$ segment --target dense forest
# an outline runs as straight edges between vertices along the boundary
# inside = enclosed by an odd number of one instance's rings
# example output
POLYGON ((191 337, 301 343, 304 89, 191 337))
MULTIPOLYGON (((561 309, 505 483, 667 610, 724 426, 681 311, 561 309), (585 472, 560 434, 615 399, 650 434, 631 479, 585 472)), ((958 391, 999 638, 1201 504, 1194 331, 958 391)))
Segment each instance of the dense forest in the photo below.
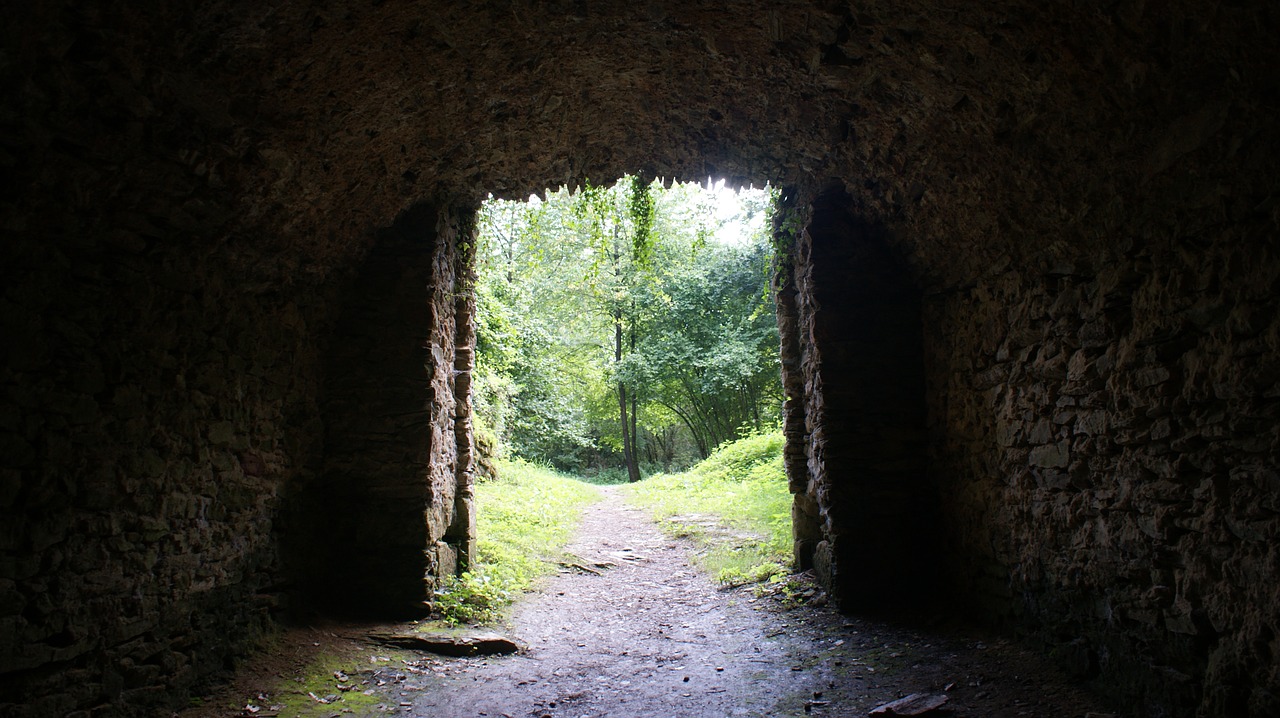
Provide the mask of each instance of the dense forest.
POLYGON ((723 442, 776 426, 782 398, 778 366, 778 342, 773 302, 768 292, 772 256, 769 230, 773 195, 767 190, 726 190, 723 185, 650 182, 628 175, 611 186, 586 185, 574 191, 564 188, 521 202, 490 199, 481 207, 478 235, 476 412, 481 439, 501 452, 581 474, 613 473, 635 482, 644 472, 679 470, 703 458, 723 442))

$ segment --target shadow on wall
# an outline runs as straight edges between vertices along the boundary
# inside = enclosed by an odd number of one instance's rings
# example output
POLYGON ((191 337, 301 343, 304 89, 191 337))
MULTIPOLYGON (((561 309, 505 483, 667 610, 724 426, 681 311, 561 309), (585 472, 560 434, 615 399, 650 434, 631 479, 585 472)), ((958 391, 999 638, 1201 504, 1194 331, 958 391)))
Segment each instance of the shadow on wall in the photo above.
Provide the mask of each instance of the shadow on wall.
POLYGON ((341 311, 327 346, 321 409, 325 427, 325 452, 320 476, 296 495, 290 505, 286 555, 301 591, 300 604, 351 615, 408 616, 422 614, 437 576, 455 573, 457 557, 441 540, 455 518, 453 468, 455 463, 453 378, 454 243, 439 234, 441 213, 434 206, 420 205, 401 215, 392 227, 379 233, 369 256, 338 298, 341 311))
POLYGON ((813 203, 812 217, 793 248, 792 281, 783 281, 779 302, 784 348, 784 381, 793 402, 800 394, 802 411, 794 403, 787 412, 789 442, 805 440, 805 463, 789 462, 795 505, 798 560, 802 566, 813 566, 846 609, 879 610, 928 602, 933 596, 937 581, 938 497, 925 463, 925 391, 919 293, 904 262, 891 251, 884 228, 861 221, 851 212, 852 200, 842 189, 829 189, 813 203))

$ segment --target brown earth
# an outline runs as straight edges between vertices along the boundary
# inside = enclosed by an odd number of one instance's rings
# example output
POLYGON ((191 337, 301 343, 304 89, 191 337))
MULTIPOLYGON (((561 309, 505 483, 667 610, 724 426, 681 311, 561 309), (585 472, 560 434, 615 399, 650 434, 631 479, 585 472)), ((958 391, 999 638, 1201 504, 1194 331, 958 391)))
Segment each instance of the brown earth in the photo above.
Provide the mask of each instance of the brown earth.
POLYGON ((351 667, 316 699, 338 698, 308 716, 398 715, 427 717, 594 718, 605 716, 863 716, 880 705, 914 693, 944 694, 954 716, 1105 716, 1099 702, 1041 658, 1008 640, 949 625, 942 619, 895 621, 841 615, 825 605, 824 596, 802 575, 759 597, 751 588, 722 589, 691 564, 691 547, 667 537, 614 489, 604 489, 604 500, 587 509, 578 537, 568 549, 587 570, 566 568, 516 607, 507 629, 527 647, 515 655, 453 658, 391 650, 365 641, 372 627, 347 625, 295 630, 241 673, 228 696, 216 697, 183 718, 237 715, 289 715, 271 708, 280 679, 303 670, 309 655, 342 654, 351 667), (217 707, 254 705, 258 711, 217 707), (346 698, 367 691, 363 703, 346 698))

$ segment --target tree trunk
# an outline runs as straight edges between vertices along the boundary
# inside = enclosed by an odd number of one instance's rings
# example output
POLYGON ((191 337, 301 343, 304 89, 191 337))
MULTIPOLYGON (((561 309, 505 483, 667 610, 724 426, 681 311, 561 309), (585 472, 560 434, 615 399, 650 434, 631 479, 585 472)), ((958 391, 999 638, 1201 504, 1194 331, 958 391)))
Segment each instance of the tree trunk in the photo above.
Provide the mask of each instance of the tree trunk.
POLYGON ((638 466, 639 448, 638 421, 638 410, 637 391, 631 392, 631 403, 630 432, 633 449, 633 466, 629 466, 629 474, 632 482, 640 481, 640 475, 638 466))
MULTIPOLYGON (((638 390, 632 390, 631 395, 630 437, 632 448, 632 460, 629 464, 628 469, 630 481, 635 482, 640 481, 640 474, 638 466, 639 445, 638 422, 638 390)), ((629 351, 634 354, 636 346, 635 321, 635 305, 633 301, 632 306, 632 314, 633 320, 629 333, 629 351)))
MULTIPOLYGON (((618 386, 618 392, 620 412, 620 424, 623 437, 624 459, 627 467, 629 482, 639 482, 639 473, 632 436, 631 423, 628 418, 628 401, 626 385, 620 380, 618 386)), ((620 362, 622 358, 623 340, 623 332, 620 309, 615 315, 615 361, 620 362)))
POLYGON ((636 448, 628 415, 628 399, 625 385, 620 381, 618 386, 621 426, 623 435, 624 451, 624 458, 627 468, 629 481, 634 483, 640 480, 638 465, 636 458, 636 448))

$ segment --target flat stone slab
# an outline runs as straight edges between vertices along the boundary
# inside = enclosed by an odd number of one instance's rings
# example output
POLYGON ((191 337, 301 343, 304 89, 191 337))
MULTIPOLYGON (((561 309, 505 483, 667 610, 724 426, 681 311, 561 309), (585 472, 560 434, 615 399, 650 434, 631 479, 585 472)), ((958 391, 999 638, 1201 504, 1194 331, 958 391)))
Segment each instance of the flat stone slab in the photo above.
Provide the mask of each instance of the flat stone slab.
POLYGON ((442 655, 461 657, 480 655, 490 655, 514 653, 523 647, 514 640, 492 632, 403 632, 401 633, 378 633, 370 634, 370 638, 380 643, 397 647, 421 650, 442 655))
POLYGON ((948 700, 948 696, 941 694, 921 694, 917 693, 889 703, 884 704, 870 711, 871 716, 917 716, 937 713, 948 700))

